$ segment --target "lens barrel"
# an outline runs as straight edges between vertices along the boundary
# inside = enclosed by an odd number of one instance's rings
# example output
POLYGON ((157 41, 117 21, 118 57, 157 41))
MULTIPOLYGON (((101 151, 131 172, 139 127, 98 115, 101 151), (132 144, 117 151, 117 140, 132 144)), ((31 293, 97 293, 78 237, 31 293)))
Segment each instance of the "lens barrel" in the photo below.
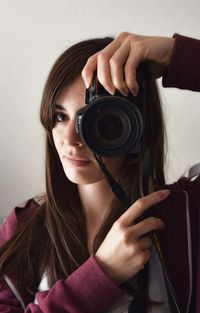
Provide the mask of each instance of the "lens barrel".
POLYGON ((131 151, 135 146, 134 153, 138 153, 140 148, 139 143, 142 135, 143 127, 142 116, 138 109, 128 100, 122 97, 117 96, 108 96, 106 97, 101 97, 95 100, 91 105, 87 106, 79 112, 77 120, 79 121, 78 132, 85 144, 96 154, 106 157, 113 157, 122 155, 131 151))
POLYGON ((139 86, 139 93, 135 98, 131 93, 126 97, 118 92, 116 92, 114 96, 110 95, 97 80, 96 75, 94 78, 91 87, 86 90, 85 98, 86 100, 86 106, 78 111, 76 115, 76 131, 80 136, 85 145, 96 154, 105 157, 116 157, 128 153, 138 154, 144 149, 144 128, 143 115, 145 100, 145 87, 146 67, 143 65, 137 69, 137 79, 139 86))

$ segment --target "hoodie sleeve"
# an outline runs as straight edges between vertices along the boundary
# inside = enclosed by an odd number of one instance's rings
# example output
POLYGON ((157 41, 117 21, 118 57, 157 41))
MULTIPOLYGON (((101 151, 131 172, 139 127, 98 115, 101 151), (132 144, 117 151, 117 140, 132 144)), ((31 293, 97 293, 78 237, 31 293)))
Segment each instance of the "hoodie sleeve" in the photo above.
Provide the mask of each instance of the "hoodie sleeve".
MULTIPOLYGON (((24 291, 24 294, 19 294, 15 281, 9 277, 0 278, 0 313, 53 313, 57 312, 62 313, 99 313, 104 312, 121 296, 126 292, 110 280, 97 263, 95 257, 93 255, 66 279, 59 280, 50 290, 38 292, 35 296, 38 304, 33 303, 33 296, 24 291)), ((33 200, 29 200, 23 208, 16 207, 8 217, 0 229, 0 246, 10 239, 15 232, 31 217, 37 205, 33 200)))
POLYGON ((4 281, 0 282, 0 313, 53 313, 57 312, 62 313, 102 313, 109 309, 110 306, 120 297, 124 294, 123 290, 112 282, 105 274, 98 265, 94 257, 92 255, 86 262, 75 271, 65 280, 60 280, 48 291, 44 291, 36 293, 36 297, 38 304, 30 303, 25 307, 25 304, 16 299, 15 295, 4 281))
POLYGON ((174 87, 182 89, 185 89, 193 91, 200 91, 200 40, 195 39, 184 36, 178 34, 174 34, 173 38, 175 38, 175 42, 171 57, 169 66, 166 73, 163 76, 162 83, 163 87, 174 87))

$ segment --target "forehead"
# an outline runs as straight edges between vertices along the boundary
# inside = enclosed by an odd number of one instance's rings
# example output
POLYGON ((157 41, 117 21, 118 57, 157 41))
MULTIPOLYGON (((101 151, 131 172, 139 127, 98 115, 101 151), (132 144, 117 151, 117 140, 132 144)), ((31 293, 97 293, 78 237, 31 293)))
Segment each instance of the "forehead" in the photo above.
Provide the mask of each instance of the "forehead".
POLYGON ((81 76, 77 78, 69 85, 68 86, 67 85, 61 93, 56 103, 60 105, 67 111, 71 110, 72 109, 76 110, 80 108, 81 107, 85 106, 85 85, 81 76))

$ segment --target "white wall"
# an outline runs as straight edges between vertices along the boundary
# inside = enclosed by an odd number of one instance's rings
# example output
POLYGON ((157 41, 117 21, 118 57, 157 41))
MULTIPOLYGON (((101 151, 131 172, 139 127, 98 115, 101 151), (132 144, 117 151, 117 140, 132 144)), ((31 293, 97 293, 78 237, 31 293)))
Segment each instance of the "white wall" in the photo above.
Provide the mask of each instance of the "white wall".
MULTIPOLYGON (((156 0, 103 0, 99 1, 91 0, 72 0, 0 0, 0 109, 1 113, 0 136, 0 215, 8 214, 14 206, 44 190, 44 150, 43 131, 39 121, 39 108, 41 95, 45 80, 52 64, 62 51, 77 41, 92 37, 111 35, 116 35, 122 31, 131 31, 139 34, 172 36, 174 32, 200 39, 199 26, 200 4, 199 0, 170 0, 166 1, 156 0)), ((200 145, 198 144, 200 137, 199 119, 200 115, 200 94, 193 92, 162 88, 163 103, 166 116, 169 141, 169 160, 167 169, 168 181, 172 181, 188 170, 191 165, 200 161, 200 145)))

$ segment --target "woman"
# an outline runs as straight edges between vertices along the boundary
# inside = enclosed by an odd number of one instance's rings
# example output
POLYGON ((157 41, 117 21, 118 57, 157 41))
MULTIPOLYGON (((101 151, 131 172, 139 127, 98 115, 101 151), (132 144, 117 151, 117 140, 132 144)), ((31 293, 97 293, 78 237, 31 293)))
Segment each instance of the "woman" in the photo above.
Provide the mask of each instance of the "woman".
POLYGON ((139 88, 136 81, 136 68, 143 61, 147 62, 153 78, 163 77, 163 86, 200 90, 198 62, 200 54, 200 41, 177 35, 173 38, 147 37, 123 33, 114 40, 108 38, 84 41, 73 46, 63 53, 53 66, 46 83, 41 104, 41 121, 46 131, 46 194, 39 199, 31 199, 22 208, 16 207, 0 230, 0 312, 34 312, 129 312, 170 312, 170 307, 177 312, 199 312, 198 287, 199 277, 196 278, 198 262, 197 246, 198 226, 198 209, 200 177, 191 183, 185 177, 169 187, 165 185, 164 170, 164 129, 162 111, 155 83, 149 79, 145 97, 147 112, 145 118, 148 126, 147 139, 150 149, 150 177, 149 186, 151 193, 144 197, 142 193, 141 171, 143 163, 143 154, 133 158, 128 154, 115 158, 102 158, 111 173, 124 189, 132 204, 128 209, 115 198, 93 154, 82 141, 75 131, 75 114, 84 104, 85 85, 89 88, 95 69, 99 81, 109 93, 114 94, 116 89, 126 97, 129 91, 136 95, 139 88), (155 216, 140 220, 141 215, 156 204, 155 216), (158 245, 153 244, 151 233, 158 232, 158 245), (148 262, 148 271, 141 271, 148 262), (190 203, 190 213, 188 209, 188 198, 190 203), (140 272, 145 280, 141 282, 140 272))

